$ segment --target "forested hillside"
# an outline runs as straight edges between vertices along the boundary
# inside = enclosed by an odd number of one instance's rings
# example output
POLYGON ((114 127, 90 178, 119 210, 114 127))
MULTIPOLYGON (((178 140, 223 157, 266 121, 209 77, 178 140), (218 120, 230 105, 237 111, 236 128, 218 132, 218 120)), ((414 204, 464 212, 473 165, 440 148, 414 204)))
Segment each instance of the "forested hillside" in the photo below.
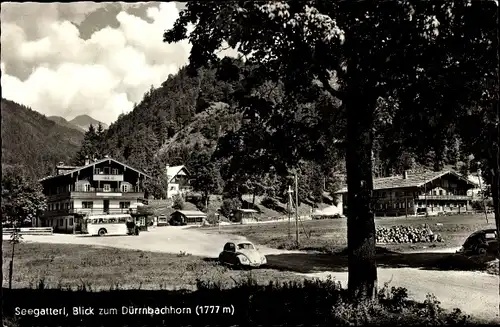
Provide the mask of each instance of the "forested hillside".
MULTIPOLYGON (((228 69, 200 69, 194 73, 183 67, 177 75, 172 75, 157 89, 151 88, 130 114, 120 116, 106 131, 89 134, 84 143, 85 150, 79 154, 107 154, 159 177, 165 165, 187 165, 192 174, 195 188, 204 194, 224 193, 227 198, 241 199, 242 194, 252 194, 276 197, 282 197, 291 180, 290 169, 296 170, 299 178, 299 200, 313 204, 325 201, 325 195, 334 191, 342 181, 345 170, 344 160, 345 148, 345 119, 342 106, 335 99, 322 94, 313 95, 309 103, 294 110, 288 109, 278 116, 269 116, 268 106, 284 101, 283 90, 279 82, 270 82, 256 90, 260 98, 259 102, 253 102, 254 98, 236 101, 240 90, 246 86, 242 84, 242 76, 232 76, 230 65, 228 69), (248 116, 245 106, 259 107, 259 115, 248 116), (277 120, 285 122, 277 129, 265 128, 271 122, 276 125, 277 120)), ((460 169, 468 159, 460 150, 460 143, 446 144, 442 148, 413 149, 395 131, 390 123, 391 103, 381 102, 379 106, 373 155, 374 176, 386 176, 400 173, 404 170, 439 169, 446 167, 460 169)), ((151 192, 161 198, 160 188, 157 184, 151 192)), ((242 65, 241 61, 233 61, 231 65, 242 65)), ((246 73, 252 74, 251 66, 246 73)), ((287 108, 293 108, 294 104, 290 103, 287 108)))
POLYGON ((52 172, 55 164, 60 161, 68 162, 77 152, 84 137, 84 133, 72 128, 62 126, 50 120, 45 116, 27 107, 2 98, 1 103, 1 110, 2 122, 1 126, 2 148, 2 166, 17 165, 23 166, 26 172, 37 178, 42 177, 52 172))

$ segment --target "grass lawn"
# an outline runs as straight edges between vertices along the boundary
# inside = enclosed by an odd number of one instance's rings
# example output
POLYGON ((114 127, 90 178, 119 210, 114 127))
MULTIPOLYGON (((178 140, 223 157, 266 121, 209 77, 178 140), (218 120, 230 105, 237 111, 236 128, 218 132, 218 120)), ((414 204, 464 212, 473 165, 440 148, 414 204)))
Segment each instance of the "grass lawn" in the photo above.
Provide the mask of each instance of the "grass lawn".
MULTIPOLYGON (((468 235, 475 230, 486 228, 494 228, 494 217, 490 216, 488 225, 484 215, 465 215, 430 217, 388 217, 375 219, 376 226, 382 226, 389 227, 397 225, 412 226, 417 227, 427 223, 434 233, 440 233, 444 242, 397 244, 383 244, 385 248, 395 251, 417 250, 430 247, 457 247, 462 245, 468 235), (438 226, 437 223, 443 224, 438 226)), ((343 249, 347 246, 347 222, 345 218, 339 219, 311 220, 299 222, 299 232, 300 244, 299 249, 306 250, 315 250, 323 252, 336 252, 343 249)), ((274 248, 280 248, 291 249, 295 248, 295 223, 293 219, 290 225, 286 222, 259 224, 221 226, 220 231, 224 233, 241 235, 256 243, 274 248)), ((218 233, 218 227, 210 227, 199 229, 211 233, 218 233)))
MULTIPOLYGON (((247 271, 230 270, 212 261, 207 261, 202 258, 188 255, 157 253, 78 245, 33 243, 21 243, 16 246, 14 264, 13 287, 17 288, 30 287, 38 287, 41 282, 48 288, 67 288, 78 289, 84 286, 93 290, 108 290, 112 287, 122 289, 195 289, 197 279, 219 283, 225 288, 252 277, 259 283, 267 284, 270 280, 302 280, 292 273, 266 269, 247 271)), ((4 287, 8 286, 8 275, 11 252, 11 245, 8 241, 4 241, 3 255, 4 287)))

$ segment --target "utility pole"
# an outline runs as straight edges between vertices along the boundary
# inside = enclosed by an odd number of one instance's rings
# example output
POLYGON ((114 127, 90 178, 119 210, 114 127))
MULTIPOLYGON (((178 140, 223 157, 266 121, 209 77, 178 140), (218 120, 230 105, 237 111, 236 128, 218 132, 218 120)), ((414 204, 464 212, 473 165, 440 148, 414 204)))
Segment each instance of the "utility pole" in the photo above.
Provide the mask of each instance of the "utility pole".
POLYGON ((481 180, 481 171, 479 168, 477 171, 478 180, 481 194, 483 205, 483 207, 485 214, 486 221, 489 225, 487 210, 484 194, 481 192, 483 192, 481 180))
POLYGON ((295 170, 295 216, 296 238, 296 242, 298 246, 299 244, 299 238, 298 219, 298 184, 297 173, 295 170))
POLYGON ((292 202, 293 202, 292 198, 292 194, 293 192, 291 186, 289 185, 287 193, 288 193, 288 199, 287 204, 288 210, 288 236, 290 239, 291 235, 291 231, 290 227, 291 223, 291 216, 292 202))

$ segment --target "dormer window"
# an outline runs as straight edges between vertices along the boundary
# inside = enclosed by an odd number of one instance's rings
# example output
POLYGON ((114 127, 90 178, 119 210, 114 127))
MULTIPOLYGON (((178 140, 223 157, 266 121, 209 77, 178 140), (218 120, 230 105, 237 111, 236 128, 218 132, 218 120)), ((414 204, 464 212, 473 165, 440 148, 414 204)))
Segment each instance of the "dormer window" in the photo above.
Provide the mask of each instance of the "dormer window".
POLYGON ((86 192, 90 192, 91 187, 90 183, 87 183, 83 185, 84 191, 86 192))
POLYGON ((111 190, 110 184, 104 184, 104 190, 103 188, 104 192, 110 192, 111 190))

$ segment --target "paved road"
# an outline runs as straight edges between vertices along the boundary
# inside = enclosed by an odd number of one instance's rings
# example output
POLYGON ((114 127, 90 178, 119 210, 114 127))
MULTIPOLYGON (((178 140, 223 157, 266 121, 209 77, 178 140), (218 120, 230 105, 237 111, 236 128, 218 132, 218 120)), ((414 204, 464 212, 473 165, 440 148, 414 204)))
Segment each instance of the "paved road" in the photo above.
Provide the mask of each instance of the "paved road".
MULTIPOLYGON (((441 302, 443 307, 449 309, 457 307, 468 313, 484 319, 498 319, 499 293, 500 289, 498 276, 477 272, 426 270, 416 268, 408 268, 408 260, 415 258, 421 261, 420 255, 414 253, 410 259, 406 258, 406 266, 402 265, 397 269, 390 259, 386 265, 380 264, 378 269, 379 285, 392 280, 390 286, 398 286, 407 288, 411 297, 417 300, 424 300, 428 293, 434 293, 441 302)), ((157 252, 178 253, 182 251, 200 256, 217 257, 225 242, 232 240, 245 240, 245 237, 213 233, 208 234, 196 229, 187 229, 180 227, 163 227, 144 232, 138 236, 92 237, 76 235, 24 236, 25 241, 52 243, 86 244, 157 252)), ((299 273, 304 276, 323 278, 329 275, 347 285, 347 274, 344 261, 335 259, 337 267, 332 268, 332 257, 318 254, 309 254, 298 251, 288 251, 272 249, 262 246, 257 246, 267 256, 271 266, 275 264, 278 269, 291 270, 299 273)), ((439 252, 454 252, 454 248, 439 252)))

